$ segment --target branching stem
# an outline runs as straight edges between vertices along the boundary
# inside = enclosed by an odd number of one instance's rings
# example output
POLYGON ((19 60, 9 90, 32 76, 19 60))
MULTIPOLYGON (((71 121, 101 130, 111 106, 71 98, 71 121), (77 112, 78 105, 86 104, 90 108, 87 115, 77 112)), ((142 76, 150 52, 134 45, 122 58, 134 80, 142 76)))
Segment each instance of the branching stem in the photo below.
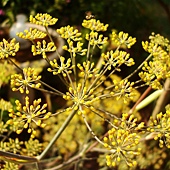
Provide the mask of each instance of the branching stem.
POLYGON ((77 111, 73 109, 72 113, 69 114, 69 115, 60 128, 54 136, 53 138, 42 153, 36 158, 39 160, 40 160, 44 158, 49 150, 50 150, 54 143, 55 143, 62 133, 66 128, 76 113, 77 111))

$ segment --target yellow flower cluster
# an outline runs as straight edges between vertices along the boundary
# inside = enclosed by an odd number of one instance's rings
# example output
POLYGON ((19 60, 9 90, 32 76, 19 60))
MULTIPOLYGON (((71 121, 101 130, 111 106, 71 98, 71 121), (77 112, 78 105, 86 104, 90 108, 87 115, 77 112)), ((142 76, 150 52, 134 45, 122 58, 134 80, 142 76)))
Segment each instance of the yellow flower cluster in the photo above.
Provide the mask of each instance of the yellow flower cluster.
POLYGON ((57 18, 53 18, 53 17, 46 13, 45 14, 39 13, 35 16, 35 19, 31 14, 29 20, 31 21, 29 22, 37 25, 41 25, 47 27, 49 26, 47 25, 53 25, 59 20, 57 18))
POLYGON ((23 75, 19 74, 13 74, 11 77, 11 87, 13 91, 20 91, 20 93, 22 93, 26 92, 26 94, 29 94, 29 90, 28 87, 34 88, 38 88, 42 85, 41 84, 39 81, 41 78, 41 76, 36 72, 34 68, 30 68, 30 67, 28 68, 24 68, 23 71, 23 75))
POLYGON ((24 34, 23 32, 17 33, 17 36, 21 37, 19 38, 27 39, 31 41, 36 40, 34 39, 38 39, 45 38, 47 34, 44 32, 37 29, 30 28, 29 30, 24 30, 24 34))
POLYGON ((92 44, 93 48, 96 46, 98 46, 101 50, 103 46, 105 44, 107 44, 108 40, 108 38, 103 36, 104 35, 97 33, 100 31, 106 31, 108 26, 108 24, 105 25, 98 20, 97 20, 93 18, 89 20, 83 20, 82 26, 91 30, 91 32, 86 34, 86 40, 88 40, 91 46, 92 44))
MULTIPOLYGON (((122 80, 121 77, 117 76, 116 74, 112 74, 109 78, 109 79, 104 81, 103 85, 104 87, 102 88, 101 86, 98 90, 97 88, 96 91, 97 93, 100 89, 105 96, 109 96, 105 99, 101 100, 99 100, 98 103, 93 104, 98 108, 100 108, 113 114, 113 115, 117 115, 119 118, 122 113, 123 112, 127 112, 130 110, 129 105, 130 107, 130 103, 135 102, 139 99, 140 93, 133 87, 132 91, 131 92, 131 96, 134 96, 130 98, 126 98, 126 102, 124 102, 124 98, 123 97, 119 98, 116 95, 118 91, 115 91, 115 88, 119 83, 122 80), (117 100, 118 99, 120 100, 117 100)), ((140 119, 140 115, 137 113, 138 120, 140 119)))
POLYGON ((121 80, 120 82, 115 81, 114 83, 114 87, 111 93, 114 93, 112 94, 117 97, 116 98, 118 101, 120 97, 122 99, 124 100, 124 103, 126 103, 130 100, 133 100, 134 95, 136 95, 136 92, 133 87, 134 83, 135 82, 129 82, 126 78, 125 80, 121 80))
POLYGON ((102 48, 102 45, 107 43, 108 42, 108 38, 107 37, 103 37, 103 36, 101 33, 99 36, 98 32, 94 32, 92 31, 88 34, 86 34, 86 38, 90 43, 90 45, 95 46, 99 46, 97 47, 102 48))
POLYGON ((160 80, 165 80, 165 79, 170 77, 170 71, 169 64, 164 63, 159 60, 154 60, 156 61, 150 61, 149 63, 145 62, 143 68, 143 72, 140 72, 139 75, 144 82, 146 82, 146 84, 152 86, 153 89, 162 89, 162 85, 160 80))
MULTIPOLYGON (((55 114, 62 113, 66 113, 61 123, 59 119, 52 120, 58 131, 52 140, 52 143, 60 137, 61 133, 71 120, 73 116, 77 113, 76 122, 79 123, 85 122, 83 126, 85 134, 89 130, 96 140, 102 144, 108 149, 106 158, 108 167, 115 166, 123 161, 130 167, 135 167, 137 163, 133 158, 140 154, 140 149, 139 145, 140 139, 140 132, 144 127, 144 122, 138 123, 137 119, 132 115, 123 113, 121 118, 115 114, 121 114, 124 108, 128 109, 130 102, 136 100, 137 93, 134 87, 135 83, 128 81, 129 77, 124 79, 116 78, 113 74, 117 71, 121 71, 120 67, 123 64, 130 66, 134 65, 134 61, 126 51, 118 50, 122 47, 130 48, 136 42, 136 38, 133 38, 126 33, 122 32, 118 33, 112 32, 111 41, 115 42, 118 46, 115 51, 113 50, 103 53, 97 67, 92 59, 96 45, 101 48, 108 43, 108 38, 97 32, 107 30, 108 24, 105 25, 98 20, 93 18, 83 21, 82 25, 91 30, 85 37, 88 42, 87 49, 83 47, 85 44, 81 42, 82 38, 82 34, 74 27, 68 26, 57 29, 57 33, 68 42, 62 48, 70 53, 70 58, 67 59, 59 55, 58 59, 49 60, 45 53, 57 51, 56 45, 52 42, 47 43, 45 40, 36 44, 32 45, 32 49, 33 55, 41 55, 52 67, 47 70, 55 75, 61 74, 60 78, 63 80, 68 90, 64 93, 58 91, 54 88, 40 81, 41 77, 33 68, 24 68, 22 74, 15 74, 11 76, 11 86, 13 91, 29 94, 29 88, 40 88, 41 83, 47 86, 51 89, 50 93, 56 92, 71 104, 55 114), (101 124, 106 121, 108 126, 112 128, 108 131, 108 135, 104 137, 103 142, 99 140, 97 131, 102 131, 105 127, 101 124), (81 64, 76 62, 76 55, 84 55, 85 59, 81 64), (97 120, 95 125, 90 119, 97 120), (59 130, 58 129, 63 120, 64 122, 59 130), (117 102, 120 98, 120 102, 115 103, 115 99, 117 102), (98 123, 102 126, 97 128, 98 123), (102 123, 98 119, 102 119, 102 123), (113 112, 114 106, 116 108, 113 112)), ((52 114, 46 110, 48 104, 41 104, 41 99, 35 100, 30 105, 29 97, 25 96, 25 106, 19 100, 15 100, 15 108, 8 108, 10 118, 7 122, 9 129, 19 134, 26 128, 32 139, 37 133, 35 125, 44 128, 47 124, 43 121, 48 119, 52 114)), ((143 80, 150 85, 160 87, 159 80, 170 77, 169 66, 170 61, 167 50, 169 48, 168 41, 159 36, 152 35, 150 38, 151 42, 143 42, 144 49, 154 57, 153 61, 147 62, 143 65, 143 72, 139 74, 143 80)), ((166 144, 168 148, 170 147, 169 140, 169 113, 167 109, 166 114, 158 114, 156 120, 153 120, 148 131, 156 133, 155 139, 159 138, 161 148, 166 137, 166 144)), ((8 43, 5 39, 0 44, 0 59, 6 58, 10 55, 14 56, 19 48, 19 44, 13 39, 8 43)), ((30 22, 39 25, 45 26, 48 35, 51 40, 47 27, 56 23, 58 19, 54 18, 47 14, 38 14, 34 17, 30 15, 30 22)), ((36 140, 31 139, 25 143, 25 147, 21 152, 32 157, 42 150, 42 145, 36 140)), ((31 28, 21 33, 16 34, 20 37, 32 41, 41 38, 45 38, 46 33, 31 28)), ((11 150, 16 153, 20 149, 18 141, 10 140, 11 147, 16 148, 16 150, 11 150)), ((0 123, 0 129, 2 133, 7 131, 5 123, 0 123)), ((78 146, 77 141, 73 141, 73 151, 78 146)), ((50 134, 56 133, 56 129, 49 128, 50 134)), ((77 126, 72 126, 71 133, 75 133, 77 126)), ((68 141, 72 140, 73 134, 68 134, 71 136, 69 140, 62 141, 68 141)), ((62 152, 66 152, 66 148, 64 148, 62 152)), ((51 140, 51 138, 46 140, 51 140)))
POLYGON ((76 55, 76 53, 80 55, 85 55, 87 51, 87 49, 83 49, 83 47, 82 49, 83 43, 79 42, 76 43, 76 46, 74 46, 74 42, 72 41, 70 41, 70 39, 67 40, 68 44, 68 48, 67 45, 64 45, 63 48, 64 50, 68 51, 68 52, 73 54, 73 57, 77 56, 76 55))
POLYGON ((103 60, 104 58, 103 65, 105 65, 109 71, 110 69, 111 71, 112 66, 114 68, 118 68, 123 64, 128 65, 126 66, 131 66, 135 64, 133 58, 130 58, 130 54, 126 53, 128 52, 122 51, 117 50, 115 51, 112 50, 106 53, 107 54, 102 53, 103 60))
POLYGON ((150 53, 149 57, 151 58, 152 56, 152 60, 148 62, 148 61, 145 62, 142 69, 144 70, 138 74, 144 82, 146 82, 147 85, 151 85, 153 89, 162 89, 161 79, 162 80, 164 80, 170 77, 170 67, 169 63, 170 63, 169 51, 170 45, 168 40, 162 36, 161 37, 158 33, 156 36, 153 32, 152 36, 150 36, 150 42, 146 41, 147 42, 142 42, 143 47, 145 50, 146 51, 150 53))
POLYGON ((33 157, 34 156, 39 154, 39 152, 40 154, 43 148, 42 144, 43 145, 44 144, 40 143, 37 139, 34 139, 30 138, 29 140, 24 142, 25 146, 25 148, 22 148, 22 153, 26 154, 25 155, 33 157))
POLYGON ((63 48, 64 50, 68 51, 71 55, 71 56, 75 57, 77 52, 80 55, 85 55, 87 50, 82 48, 83 44, 84 43, 80 42, 82 40, 81 35, 81 33, 79 33, 78 29, 73 28, 75 27, 70 27, 69 25, 65 27, 61 27, 60 29, 57 29, 57 33, 63 38, 67 40, 68 45, 64 45, 63 48), (76 42, 76 43, 74 42, 75 40, 76 42))
POLYGON ((113 31, 112 30, 111 39, 116 45, 124 47, 124 46, 128 48, 132 48, 130 47, 136 43, 136 38, 132 38, 132 37, 127 34, 129 33, 126 33, 122 32, 122 31, 117 34, 115 33, 117 32, 113 31))
POLYGON ((75 28, 68 25, 69 26, 61 27, 61 28, 56 30, 59 35, 63 38, 67 40, 70 39, 68 40, 78 41, 82 40, 81 35, 81 33, 77 30, 79 29, 75 29, 75 28))
POLYGON ((50 61, 50 64, 52 68, 49 68, 47 69, 48 71, 53 73, 53 75, 56 75, 62 73, 62 74, 65 78, 67 75, 68 74, 72 73, 72 71, 73 65, 71 65, 71 61, 70 57, 69 60, 68 58, 65 64, 64 61, 65 63, 65 58, 61 56, 59 59, 60 60, 60 64, 57 63, 59 62, 55 59, 52 61, 50 61))
POLYGON ((98 69, 94 67, 95 65, 95 63, 88 61, 87 62, 83 62, 82 66, 79 62, 77 65, 77 67, 78 67, 80 71, 79 76, 85 78, 92 78, 93 76, 98 77, 99 76, 98 71, 98 69))
POLYGON ((39 42, 38 40, 37 45, 32 45, 32 49, 31 50, 34 56, 37 55, 42 54, 43 58, 46 59, 47 58, 46 53, 47 52, 52 52, 56 51, 57 48, 56 47, 54 43, 52 42, 47 43, 44 39, 41 44, 40 40, 39 42))
POLYGON ((8 131, 7 126, 9 125, 5 124, 2 120, 0 123, 0 134, 4 134, 3 133, 8 131))
POLYGON ((66 100, 70 100, 73 101, 74 105, 73 106, 75 110, 78 110, 79 109, 78 113, 81 114, 83 112, 82 107, 83 105, 87 107, 96 101, 100 99, 98 97, 93 95, 93 91, 94 92, 92 88, 88 91, 88 88, 87 87, 82 84, 84 83, 78 83, 77 87, 69 87, 69 92, 65 92, 67 93, 62 97, 66 100))
POLYGON ((141 43, 143 44, 142 45, 145 51, 147 51, 147 52, 152 54, 155 57, 163 57, 167 55, 166 50, 169 49, 170 45, 169 44, 169 40, 165 38, 159 34, 152 33, 150 37, 149 35, 150 42, 146 41, 141 43))
POLYGON ((139 155, 141 150, 141 149, 139 146, 140 134, 138 130, 141 130, 144 126, 144 122, 142 122, 139 124, 137 124, 137 118, 134 117, 134 115, 130 115, 130 117, 127 113, 123 113, 125 114, 122 114, 122 118, 119 120, 115 119, 114 121, 116 125, 115 127, 108 131, 108 137, 104 137, 104 146, 108 149, 109 149, 108 155, 106 155, 106 161, 108 166, 113 166, 113 167, 120 163, 120 161, 125 161, 126 164, 131 167, 134 166, 136 166, 137 162, 134 160, 133 159, 135 155, 139 155))
POLYGON ((23 143, 23 141, 19 141, 19 139, 17 138, 13 139, 9 138, 9 142, 4 142, 5 145, 6 143, 6 151, 12 152, 16 154, 17 153, 22 149, 22 146, 21 146, 23 143))
POLYGON ((16 71, 15 67, 11 64, 9 64, 7 60, 3 60, 5 61, 0 62, 0 71, 1 69, 0 74, 0 88, 3 84, 7 84, 9 82, 11 75, 15 73, 16 71))
MULTIPOLYGON (((134 118, 136 117, 132 114, 130 115, 126 113, 123 113, 122 115, 121 122, 119 126, 124 129, 131 131, 132 129, 136 131, 140 130, 145 127, 144 124, 144 122, 142 122, 138 124, 137 122, 137 118, 134 118)), ((138 133, 139 135, 139 132, 138 133)))
POLYGON ((11 102, 7 101, 5 101, 5 100, 1 98, 0 101, 0 110, 4 111, 5 110, 11 109, 12 107, 12 106, 11 102))
POLYGON ((130 167, 135 166, 136 166, 137 162, 130 158, 132 157, 130 156, 139 155, 140 153, 141 148, 138 148, 137 146, 139 142, 140 136, 136 133, 129 133, 131 132, 123 129, 118 129, 112 128, 112 129, 108 131, 108 137, 104 137, 104 145, 109 151, 107 156, 106 154, 106 162, 109 167, 114 167, 122 161, 125 161, 130 167))
POLYGON ((168 155, 167 156, 167 152, 165 150, 158 147, 157 148, 157 143, 153 148, 153 145, 148 145, 148 143, 146 142, 141 142, 140 145, 142 149, 140 155, 138 156, 136 162, 137 160, 138 166, 139 168, 137 169, 147 169, 149 167, 154 167, 150 169, 152 169, 157 170, 155 169, 160 170, 161 170, 165 163, 168 155))
POLYGON ((19 170, 19 165, 12 162, 7 162, 6 160, 4 167, 3 165, 3 169, 1 170, 8 170, 12 169, 15 170, 19 170))
POLYGON ((154 134, 153 135, 155 140, 159 140, 159 145, 161 148, 165 145, 168 148, 170 148, 170 105, 167 105, 166 108, 166 112, 164 115, 161 111, 159 114, 157 114, 155 119, 154 120, 151 116, 150 121, 150 123, 148 128, 146 129, 149 131, 154 134))
POLYGON ((17 43, 15 38, 14 38, 8 42, 7 40, 3 39, 4 40, 0 42, 0 59, 8 58, 10 56, 15 56, 17 51, 19 50, 19 43, 17 43))
POLYGON ((82 26, 91 30, 92 31, 98 31, 96 32, 102 31, 106 31, 109 25, 107 24, 105 25, 98 20, 97 20, 93 18, 94 19, 87 20, 83 20, 82 26))
POLYGON ((42 99, 34 100, 32 105, 30 105, 29 98, 27 95, 25 98, 25 106, 22 106, 22 105, 19 100, 16 100, 15 102, 17 111, 15 113, 14 109, 9 109, 9 116, 13 119, 9 119, 7 122, 7 124, 13 124, 17 126, 18 124, 22 123, 22 127, 19 127, 16 131, 16 133, 20 134, 23 130, 24 128, 27 129, 28 133, 32 133, 31 136, 31 137, 35 137, 36 132, 32 124, 34 123, 38 126, 42 127, 43 128, 46 124, 41 120, 45 120, 49 118, 51 114, 51 112, 47 112, 45 109, 47 106, 47 104, 40 105, 42 99))

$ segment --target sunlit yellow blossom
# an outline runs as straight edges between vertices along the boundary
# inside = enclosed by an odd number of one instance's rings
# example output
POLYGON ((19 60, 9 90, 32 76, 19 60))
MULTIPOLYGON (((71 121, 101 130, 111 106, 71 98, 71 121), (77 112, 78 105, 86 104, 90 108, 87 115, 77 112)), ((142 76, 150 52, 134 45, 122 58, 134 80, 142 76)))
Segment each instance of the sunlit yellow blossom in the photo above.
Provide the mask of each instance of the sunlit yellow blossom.
POLYGON ((14 170, 18 170, 19 169, 19 165, 15 163, 11 162, 9 162, 5 161, 5 165, 4 165, 2 170, 6 170, 10 168, 11 169, 12 168, 14 170))
POLYGON ((132 133, 129 131, 122 129, 118 129, 112 128, 112 129, 108 131, 108 137, 104 137, 104 146, 109 150, 107 155, 106 158, 106 162, 109 167, 116 166, 121 161, 125 161, 128 166, 134 166, 133 163, 133 159, 132 161, 131 156, 140 154, 140 148, 137 147, 140 137, 137 133, 132 133))
POLYGON ((50 72, 53 72, 54 76, 55 75, 62 73, 63 75, 64 76, 73 72, 72 71, 73 66, 71 66, 71 61, 70 57, 66 62, 67 63, 63 63, 65 62, 65 58, 64 57, 60 57, 60 63, 55 59, 52 61, 50 61, 50 64, 52 68, 48 68, 49 73, 50 72))
POLYGON ((83 47, 82 49, 83 43, 79 42, 76 43, 76 45, 74 45, 73 41, 67 40, 68 44, 68 48, 66 44, 65 46, 64 44, 63 49, 73 54, 73 57, 77 56, 75 55, 77 54, 81 55, 85 55, 87 51, 87 49, 83 49, 83 47))
POLYGON ((39 152, 40 154, 43 148, 43 144, 41 143, 36 139, 34 139, 30 138, 29 140, 24 142, 25 146, 25 148, 22 148, 22 151, 25 155, 30 156, 35 156, 39 154, 39 152))
POLYGON ((46 13, 45 14, 39 13, 35 16, 34 18, 31 14, 29 20, 31 21, 29 22, 35 24, 45 26, 47 27, 49 25, 53 25, 59 20, 57 18, 53 18, 53 17, 46 13))
POLYGON ((102 34, 98 34, 98 32, 94 32, 92 31, 88 34, 86 34, 86 38, 90 43, 92 45, 99 46, 97 47, 102 48, 102 45, 107 43, 108 42, 108 38, 103 36, 102 34))
POLYGON ((94 19, 89 19, 91 20, 83 20, 82 26, 89 29, 93 31, 106 31, 108 26, 108 24, 105 25, 98 20, 94 19))
POLYGON ((10 56, 15 56, 17 51, 19 50, 19 43, 17 43, 15 38, 14 38, 8 42, 7 40, 3 39, 4 40, 0 42, 0 59, 8 58, 10 56))
POLYGON ((128 65, 126 66, 131 66, 135 64, 133 58, 130 58, 130 54, 126 53, 128 52, 122 51, 117 51, 119 50, 113 51, 112 50, 110 51, 105 54, 103 52, 102 56, 104 59, 103 64, 106 65, 108 70, 111 70, 112 67, 115 68, 117 67, 118 68, 123 64, 128 65))
POLYGON ((162 89, 164 80, 165 80, 168 78, 170 78, 170 67, 169 63, 170 63, 169 51, 169 47, 170 45, 168 40, 162 36, 161 37, 158 33, 157 35, 153 34, 150 37, 150 41, 142 42, 142 45, 145 51, 149 52, 150 54, 148 59, 150 59, 152 56, 152 59, 148 61, 145 61, 142 68, 143 71, 140 72, 139 75, 144 82, 146 82, 146 84, 152 86, 152 88, 157 89, 162 89), (159 40, 159 44, 158 42, 159 40))
POLYGON ((0 99, 0 110, 4 111, 5 110, 11 109, 12 107, 12 105, 10 101, 5 101, 4 99, 0 99))
POLYGON ((41 84, 39 81, 41 78, 40 74, 39 76, 38 73, 33 69, 35 68, 24 68, 23 71, 23 75, 21 74, 15 74, 11 76, 11 86, 13 91, 20 91, 22 93, 26 92, 27 95, 29 92, 28 86, 29 87, 34 88, 38 88, 42 85, 41 84))
POLYGON ((27 39, 31 41, 36 40, 34 39, 38 39, 45 38, 46 37, 46 33, 37 29, 30 28, 29 30, 24 30, 24 34, 23 32, 17 33, 17 34, 20 38, 27 39))
POLYGON ((69 26, 62 27, 59 29, 57 29, 57 33, 60 34, 61 37, 65 39, 69 39, 74 41, 78 41, 82 40, 81 35, 81 33, 77 30, 79 29, 75 29, 75 28, 68 25, 69 26))
POLYGON ((56 47, 54 43, 52 42, 47 43, 44 39, 41 44, 40 40, 39 42, 38 40, 37 45, 32 45, 32 50, 31 50, 34 56, 37 55, 42 54, 42 57, 44 58, 48 57, 46 55, 46 52, 52 52, 56 51, 57 48, 56 47))
POLYGON ((35 100, 34 99, 33 104, 30 104, 28 95, 27 97, 26 95, 25 100, 25 104, 23 107, 19 100, 17 100, 15 101, 16 107, 16 111, 13 110, 15 109, 9 109, 9 116, 13 118, 14 119, 11 119, 6 123, 11 124, 17 124, 15 125, 22 123, 22 127, 18 127, 20 128, 15 131, 19 134, 20 134, 24 128, 27 129, 28 129, 28 133, 32 133, 32 137, 36 136, 34 135, 35 131, 33 126, 31 125, 34 123, 38 126, 42 127, 43 128, 46 124, 43 123, 43 120, 48 119, 51 114, 51 113, 46 111, 47 104, 40 105, 41 101, 41 99, 35 100))
POLYGON ((94 67, 95 63, 90 63, 88 60, 87 62, 83 62, 82 66, 79 62, 77 65, 77 66, 80 70, 81 72, 80 73, 80 77, 82 77, 86 76, 88 78, 92 78, 93 76, 97 76, 98 70, 98 69, 94 67))
POLYGON ((3 84, 7 84, 9 82, 11 75, 15 73, 16 72, 15 67, 11 64, 7 62, 9 61, 5 60, 4 62, 0 63, 0 71, 1 69, 0 74, 0 88, 3 84))
POLYGON ((88 87, 84 87, 83 89, 83 84, 79 83, 78 83, 77 87, 71 87, 69 88, 69 92, 65 92, 67 93, 62 97, 66 100, 72 100, 74 104, 74 109, 78 110, 80 106, 80 108, 84 105, 88 107, 90 105, 96 101, 100 99, 99 98, 98 96, 94 96, 93 94, 93 90, 92 88, 89 92, 87 88, 88 87))
POLYGON ((136 43, 136 38, 132 38, 132 37, 127 34, 129 33, 126 33, 122 32, 122 31, 117 34, 116 33, 114 30, 111 35, 111 40, 116 44, 119 46, 124 46, 128 48, 132 48, 130 47, 136 43))
POLYGON ((166 113, 163 114, 161 111, 159 114, 157 114, 155 119, 154 120, 151 116, 150 121, 150 123, 148 129, 148 131, 152 132, 153 134, 154 132, 154 136, 153 136, 155 140, 159 140, 159 145, 161 148, 165 145, 168 148, 170 148, 170 105, 167 105, 166 108, 166 113))
POLYGON ((10 137, 9 142, 7 142, 8 151, 12 152, 16 154, 17 153, 21 150, 23 142, 24 141, 19 141, 19 139, 18 138, 12 139, 10 137))

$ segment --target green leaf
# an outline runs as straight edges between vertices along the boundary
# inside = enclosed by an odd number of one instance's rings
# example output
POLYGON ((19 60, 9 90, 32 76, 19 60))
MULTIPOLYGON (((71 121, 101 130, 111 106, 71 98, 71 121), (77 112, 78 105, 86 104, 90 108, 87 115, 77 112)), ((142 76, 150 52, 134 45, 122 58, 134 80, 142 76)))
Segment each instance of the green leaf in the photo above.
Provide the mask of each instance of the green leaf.
POLYGON ((150 95, 147 97, 136 106, 135 110, 137 111, 145 107, 151 103, 153 101, 159 97, 163 91, 163 88, 162 90, 158 90, 154 92, 150 95))

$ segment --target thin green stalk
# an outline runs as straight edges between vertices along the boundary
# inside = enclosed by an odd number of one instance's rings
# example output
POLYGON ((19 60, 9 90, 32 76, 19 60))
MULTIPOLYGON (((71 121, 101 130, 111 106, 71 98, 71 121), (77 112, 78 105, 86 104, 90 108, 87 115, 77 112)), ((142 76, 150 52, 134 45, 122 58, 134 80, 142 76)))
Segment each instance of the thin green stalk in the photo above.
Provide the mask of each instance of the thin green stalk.
MULTIPOLYGON (((102 64, 104 60, 102 56, 103 55, 101 55, 96 65, 96 69, 98 69, 100 71, 103 66, 103 64, 102 64)), ((101 54, 106 52, 107 50, 107 46, 108 48, 109 43, 105 44, 104 43, 102 50, 101 49, 101 54)))
MULTIPOLYGON (((100 76, 97 77, 93 82, 89 88, 88 91, 93 88, 99 79, 104 75, 106 75, 104 74, 108 71, 108 67, 109 65, 108 64, 104 66, 105 67, 101 70, 103 60, 102 56, 100 60, 102 60, 97 64, 97 68, 99 68, 100 72, 99 71, 100 76)), ((104 81, 101 81, 93 90, 97 89, 104 81)), ((106 79, 117 70, 115 68, 107 77, 106 79)), ((115 51, 117 51, 120 47, 119 45, 115 51)), ((121 65, 118 66, 118 67, 119 68, 121 65)), ((103 50, 102 54, 104 52, 103 50)))
POLYGON ((90 39, 88 43, 87 54, 87 58, 86 56, 88 62, 90 55, 90 49, 91 45, 90 44, 91 36, 90 39))
MULTIPOLYGON (((40 80, 39 81, 39 82, 47 87, 55 92, 59 95, 63 96, 65 94, 52 87, 44 82, 40 80)), ((47 90, 47 92, 48 92, 48 91, 47 90)))
POLYGON ((36 164, 36 169, 39 170, 43 170, 39 162, 34 163, 36 164))
MULTIPOLYGON (((99 74, 101 74, 97 77, 96 77, 90 86, 87 91, 87 93, 93 88, 100 79, 107 71, 107 66, 103 68, 99 74)), ((101 85, 103 82, 102 80, 102 82, 101 85)), ((99 84, 100 84, 100 83, 99 82, 99 84)), ((95 89, 96 89, 96 88, 95 87, 95 89)))
POLYGON ((93 131, 88 123, 84 114, 82 114, 83 119, 85 123, 85 124, 89 131, 93 136, 96 140, 97 141, 102 145, 104 146, 104 144, 96 135, 93 131))
MULTIPOLYGON (((70 83, 72 87, 75 91, 76 89, 72 80, 68 72, 67 73, 67 69, 66 71, 67 77, 69 81, 69 85, 70 83)), ((76 78, 76 75, 75 76, 76 78)), ((76 83, 76 80, 75 81, 76 83)))
POLYGON ((16 68, 22 72, 23 72, 22 68, 21 68, 14 62, 9 58, 8 57, 8 61, 12 63, 16 68))
POLYGON ((61 92, 59 93, 51 91, 45 89, 32 87, 32 88, 40 91, 44 93, 49 94, 55 95, 62 96, 65 94, 61 92))
MULTIPOLYGON (((74 81, 75 81, 75 83, 77 84, 76 60, 75 60, 75 57, 72 52, 70 52, 71 61, 72 61, 72 66, 75 66, 73 67, 73 72, 74 72, 74 81)), ((69 45, 69 49, 71 49, 70 45, 69 45)), ((68 43, 69 44, 69 43, 68 43)))
MULTIPOLYGON (((49 27, 45 26, 45 29, 48 36, 51 42, 53 42, 55 44, 48 30, 48 28, 49 27)), ((56 49, 56 52, 59 58, 60 58, 60 55, 56 49)))
POLYGON ((152 56, 152 54, 151 54, 138 66, 139 67, 135 70, 125 78, 123 79, 128 79, 141 69, 146 61, 148 61, 152 56))
POLYGON ((11 129, 10 131, 8 131, 7 135, 0 141, 3 142, 11 135, 13 131, 11 129))
POLYGON ((91 143, 83 145, 83 147, 79 154, 76 155, 70 158, 65 162, 63 162, 63 163, 52 168, 46 169, 44 170, 58 170, 63 168, 76 162, 81 159, 83 160, 84 155, 87 153, 87 149, 89 148, 90 144, 91 143))
POLYGON ((96 46, 97 45, 93 45, 92 51, 90 57, 89 61, 92 61, 93 53, 96 46))
POLYGON ((38 160, 40 160, 45 157, 45 156, 49 150, 50 150, 54 143, 55 143, 62 133, 66 128, 67 127, 74 116, 76 113, 78 111, 73 109, 72 113, 69 114, 69 115, 62 125, 53 138, 43 152, 38 156, 37 157, 38 160))

